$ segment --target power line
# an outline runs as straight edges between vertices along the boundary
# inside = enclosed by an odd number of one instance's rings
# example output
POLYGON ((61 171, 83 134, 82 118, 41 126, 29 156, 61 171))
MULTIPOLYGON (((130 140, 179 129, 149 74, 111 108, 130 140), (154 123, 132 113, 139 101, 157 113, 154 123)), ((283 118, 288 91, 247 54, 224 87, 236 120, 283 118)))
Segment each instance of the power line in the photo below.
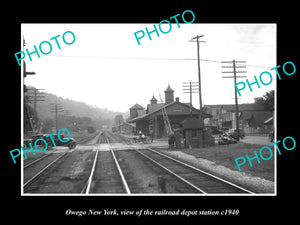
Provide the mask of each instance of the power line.
MULTIPOLYGON (((46 55, 44 56, 53 57, 61 57, 80 58, 97 58, 101 59, 122 60, 169 60, 186 61, 192 61, 199 60, 196 58, 152 58, 128 57, 114 57, 96 56, 92 56, 66 55, 46 55)), ((210 62, 217 63, 222 63, 222 61, 209 59, 204 59, 200 58, 200 61, 210 62)), ((267 68, 269 69, 273 67, 268 66, 254 65, 246 64, 246 66, 250 67, 267 68)))
POLYGON ((246 66, 251 67, 265 68, 266 68, 270 69, 274 67, 261 66, 257 65, 252 65, 246 64, 246 66))
POLYGON ((106 59, 110 59, 115 60, 113 59, 126 60, 196 60, 198 59, 181 58, 146 58, 128 57, 114 57, 90 56, 81 56, 59 55, 47 55, 45 56, 54 57, 64 57, 81 58, 93 58, 106 59))

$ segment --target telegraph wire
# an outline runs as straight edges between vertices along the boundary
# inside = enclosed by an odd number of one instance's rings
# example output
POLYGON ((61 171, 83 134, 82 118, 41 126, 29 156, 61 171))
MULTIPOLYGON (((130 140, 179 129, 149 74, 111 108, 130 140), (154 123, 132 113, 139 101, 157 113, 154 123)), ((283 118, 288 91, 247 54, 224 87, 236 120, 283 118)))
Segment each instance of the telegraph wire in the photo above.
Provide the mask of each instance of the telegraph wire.
MULTIPOLYGON (((196 58, 157 58, 145 58, 127 57, 115 57, 89 56, 83 56, 59 55, 46 55, 44 56, 53 57, 62 57, 81 58, 92 58, 107 59, 116 60, 114 59, 121 60, 164 60, 169 61, 167 60, 172 60, 181 61, 179 60, 186 61, 195 61, 198 59, 196 58)), ((273 68, 268 66, 254 65, 246 64, 246 66, 250 67, 265 68, 269 68, 267 69, 273 68)), ((222 63, 222 61, 207 59, 200 59, 200 61, 210 62, 215 63, 222 63)))
POLYGON ((129 60, 198 60, 196 59, 180 58, 144 58, 128 57, 110 57, 94 56, 80 56, 58 55, 45 55, 52 57, 52 56, 59 57, 66 57, 83 58, 93 58, 108 59, 112 59, 129 60))

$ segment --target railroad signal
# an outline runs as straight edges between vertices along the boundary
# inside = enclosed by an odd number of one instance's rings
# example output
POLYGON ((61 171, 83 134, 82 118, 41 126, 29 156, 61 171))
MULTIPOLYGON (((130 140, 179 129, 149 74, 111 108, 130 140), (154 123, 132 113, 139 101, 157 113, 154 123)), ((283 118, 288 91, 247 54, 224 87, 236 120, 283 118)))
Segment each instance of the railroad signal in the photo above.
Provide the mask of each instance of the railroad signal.
POLYGON ((23 63, 23 76, 26 77, 28 76, 26 75, 35 75, 35 72, 28 72, 26 69, 26 64, 24 60, 23 63))

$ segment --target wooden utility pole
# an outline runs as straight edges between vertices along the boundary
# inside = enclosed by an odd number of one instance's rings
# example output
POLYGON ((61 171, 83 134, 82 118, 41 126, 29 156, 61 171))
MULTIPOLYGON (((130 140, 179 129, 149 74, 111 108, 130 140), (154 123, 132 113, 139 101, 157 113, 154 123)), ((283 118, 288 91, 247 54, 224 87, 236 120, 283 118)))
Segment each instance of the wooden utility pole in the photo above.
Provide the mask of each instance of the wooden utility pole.
POLYGON ((44 93, 38 92, 40 90, 45 90, 43 89, 37 89, 33 88, 35 89, 27 89, 27 94, 29 95, 27 95, 29 99, 27 100, 31 101, 31 100, 33 101, 34 109, 34 115, 37 116, 37 110, 36 112, 37 102, 40 101, 45 101, 45 97, 44 93))
POLYGON ((63 112, 63 105, 61 103, 58 103, 54 104, 50 104, 50 112, 55 112, 55 120, 56 122, 55 121, 56 127, 56 134, 58 131, 58 112, 63 112))
POLYGON ((198 87, 199 89, 198 84, 199 86, 198 82, 183 82, 183 89, 184 93, 189 93, 190 95, 190 115, 192 115, 192 93, 198 93, 198 87))
POLYGON ((199 92, 199 110, 200 108, 199 118, 202 122, 203 121, 202 108, 202 101, 201 84, 201 78, 200 61, 200 43, 198 42, 206 42, 204 41, 199 41, 200 38, 204 37, 204 35, 197 35, 197 36, 192 38, 191 41, 192 42, 197 42, 197 49, 198 65, 198 76, 199 92))
MULTIPOLYGON (((200 120, 203 125, 204 123, 202 111, 202 101, 201 84, 201 78, 200 61, 200 42, 206 42, 204 41, 199 41, 200 38, 204 37, 204 35, 197 35, 197 36, 192 38, 191 41, 192 42, 197 42, 197 48, 198 66, 198 76, 199 94, 199 111, 200 109, 199 116, 199 120, 200 120)), ((202 147, 205 147, 204 138, 204 128, 202 131, 201 139, 202 147)))
POLYGON ((62 119, 62 125, 64 128, 68 128, 65 126, 65 118, 68 117, 72 116, 72 111, 70 110, 63 110, 64 114, 63 112, 62 119))
POLYGON ((222 71, 222 73, 232 73, 235 75, 233 76, 224 76, 221 78, 234 78, 234 83, 235 101, 235 106, 236 110, 235 111, 236 123, 237 137, 237 141, 239 141, 239 117, 238 100, 236 86, 236 79, 239 78, 243 78, 248 76, 236 76, 236 73, 245 73, 248 71, 236 71, 236 68, 246 68, 246 65, 236 65, 236 63, 246 63, 246 61, 238 61, 232 60, 234 61, 222 61, 222 63, 232 63, 232 66, 222 66, 222 68, 233 68, 233 71, 222 71))

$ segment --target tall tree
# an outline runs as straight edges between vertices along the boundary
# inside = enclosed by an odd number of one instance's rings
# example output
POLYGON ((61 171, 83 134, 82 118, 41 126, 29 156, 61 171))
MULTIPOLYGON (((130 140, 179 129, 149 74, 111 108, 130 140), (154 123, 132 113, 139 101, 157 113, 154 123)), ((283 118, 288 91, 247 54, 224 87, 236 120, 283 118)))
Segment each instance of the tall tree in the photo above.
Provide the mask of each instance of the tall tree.
POLYGON ((274 90, 270 90, 272 91, 266 92, 266 93, 263 97, 263 103, 266 109, 266 110, 270 111, 274 111, 274 90))

